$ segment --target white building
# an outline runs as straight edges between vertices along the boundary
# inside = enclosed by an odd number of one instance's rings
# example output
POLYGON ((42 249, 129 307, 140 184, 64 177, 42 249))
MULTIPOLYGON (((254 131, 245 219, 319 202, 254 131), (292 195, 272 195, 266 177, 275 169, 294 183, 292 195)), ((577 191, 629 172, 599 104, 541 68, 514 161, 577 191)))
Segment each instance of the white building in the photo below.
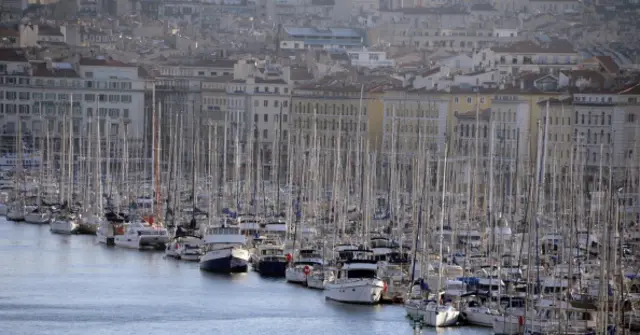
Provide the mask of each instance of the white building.
POLYGON ((560 70, 570 69, 579 63, 580 57, 569 41, 561 39, 539 36, 533 40, 516 42, 506 46, 499 46, 482 49, 473 55, 475 68, 494 69, 498 69, 502 78, 517 74, 518 72, 525 71, 558 74, 560 70))
POLYGON ((126 136, 132 149, 136 142, 142 140, 145 134, 145 110, 144 99, 145 81, 138 76, 138 67, 106 59, 81 59, 74 63, 54 63, 50 61, 28 61, 25 52, 20 49, 4 49, 0 55, 0 73, 4 73, 0 86, 0 124, 4 138, 15 136, 17 129, 17 122, 21 122, 21 131, 26 135, 30 134, 35 138, 48 134, 54 138, 61 136, 63 129, 71 127, 75 138, 86 138, 96 133, 91 131, 99 121, 101 135, 109 136, 115 141, 121 140, 126 136))
POLYGON ((365 49, 361 51, 352 50, 348 50, 347 53, 351 61, 351 65, 355 66, 372 68, 381 67, 394 67, 394 61, 386 58, 386 52, 382 51, 369 51, 365 49))
POLYGON ((383 151, 390 152, 394 146, 396 151, 408 153, 417 151, 421 142, 426 144, 426 149, 431 153, 442 153, 444 149, 449 104, 449 100, 441 97, 437 94, 430 94, 424 91, 395 90, 386 93, 383 100, 384 106, 383 135, 383 151))

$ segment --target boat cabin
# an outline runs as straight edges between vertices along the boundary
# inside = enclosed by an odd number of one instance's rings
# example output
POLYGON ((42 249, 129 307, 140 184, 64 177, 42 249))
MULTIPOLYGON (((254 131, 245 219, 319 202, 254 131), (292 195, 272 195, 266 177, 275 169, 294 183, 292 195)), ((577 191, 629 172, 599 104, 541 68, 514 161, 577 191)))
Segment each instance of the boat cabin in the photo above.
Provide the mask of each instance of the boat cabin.
POLYGON ((340 268, 338 272, 337 279, 351 279, 358 278, 356 279, 369 278, 377 278, 377 261, 376 261, 372 250, 358 249, 344 250, 352 256, 340 268))

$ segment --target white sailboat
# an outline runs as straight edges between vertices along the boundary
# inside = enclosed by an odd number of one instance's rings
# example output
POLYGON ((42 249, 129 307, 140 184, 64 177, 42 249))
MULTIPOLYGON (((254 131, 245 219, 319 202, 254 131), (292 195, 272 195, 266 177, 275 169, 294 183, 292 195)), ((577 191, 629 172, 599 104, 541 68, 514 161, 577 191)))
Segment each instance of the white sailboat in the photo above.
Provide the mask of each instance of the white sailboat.
POLYGON ((72 213, 60 213, 53 218, 50 224, 50 232, 57 234, 64 234, 68 235, 77 233, 79 225, 78 226, 76 215, 72 213))

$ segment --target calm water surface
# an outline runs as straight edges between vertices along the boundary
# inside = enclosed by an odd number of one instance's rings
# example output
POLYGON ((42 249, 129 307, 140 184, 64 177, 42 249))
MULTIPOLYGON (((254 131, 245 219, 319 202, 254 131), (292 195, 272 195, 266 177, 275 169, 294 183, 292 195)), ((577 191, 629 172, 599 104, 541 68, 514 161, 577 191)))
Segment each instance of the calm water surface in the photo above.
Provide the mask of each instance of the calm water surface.
MULTIPOLYGON (((321 292, 310 290, 276 280, 266 280, 251 272, 230 276, 211 275, 200 271, 197 264, 180 262, 163 258, 163 253, 118 249, 96 244, 94 236, 63 236, 50 234, 48 226, 12 223, 0 218, 0 334, 22 335, 51 334, 131 335, 198 334, 251 335, 256 334, 335 335, 414 334, 401 306, 354 306, 325 301, 321 292)), ((437 334, 458 335, 480 335, 491 334, 487 330, 471 328, 437 330, 437 334)), ((436 330, 424 330, 423 334, 435 334, 436 330)))

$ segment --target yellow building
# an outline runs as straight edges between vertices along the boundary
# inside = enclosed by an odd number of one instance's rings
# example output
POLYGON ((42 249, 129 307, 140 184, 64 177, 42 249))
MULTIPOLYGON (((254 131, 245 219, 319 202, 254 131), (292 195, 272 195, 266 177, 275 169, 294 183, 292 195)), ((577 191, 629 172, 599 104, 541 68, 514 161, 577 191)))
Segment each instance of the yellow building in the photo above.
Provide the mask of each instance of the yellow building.
POLYGON ((382 137, 383 110, 382 91, 379 87, 364 87, 360 85, 317 85, 313 84, 296 88, 292 96, 292 118, 293 122, 291 126, 292 142, 296 146, 306 148, 313 146, 313 137, 316 136, 316 142, 321 149, 330 150, 338 150, 338 140, 340 140, 340 150, 357 150, 358 143, 362 143, 362 151, 369 144, 371 150, 379 148, 382 137))
POLYGON ((447 119, 447 133, 451 135, 456 124, 456 119, 455 115, 471 111, 475 111, 479 108, 481 110, 491 107, 491 101, 497 88, 469 87, 452 86, 449 92, 445 93, 450 102, 449 105, 449 113, 447 119))

